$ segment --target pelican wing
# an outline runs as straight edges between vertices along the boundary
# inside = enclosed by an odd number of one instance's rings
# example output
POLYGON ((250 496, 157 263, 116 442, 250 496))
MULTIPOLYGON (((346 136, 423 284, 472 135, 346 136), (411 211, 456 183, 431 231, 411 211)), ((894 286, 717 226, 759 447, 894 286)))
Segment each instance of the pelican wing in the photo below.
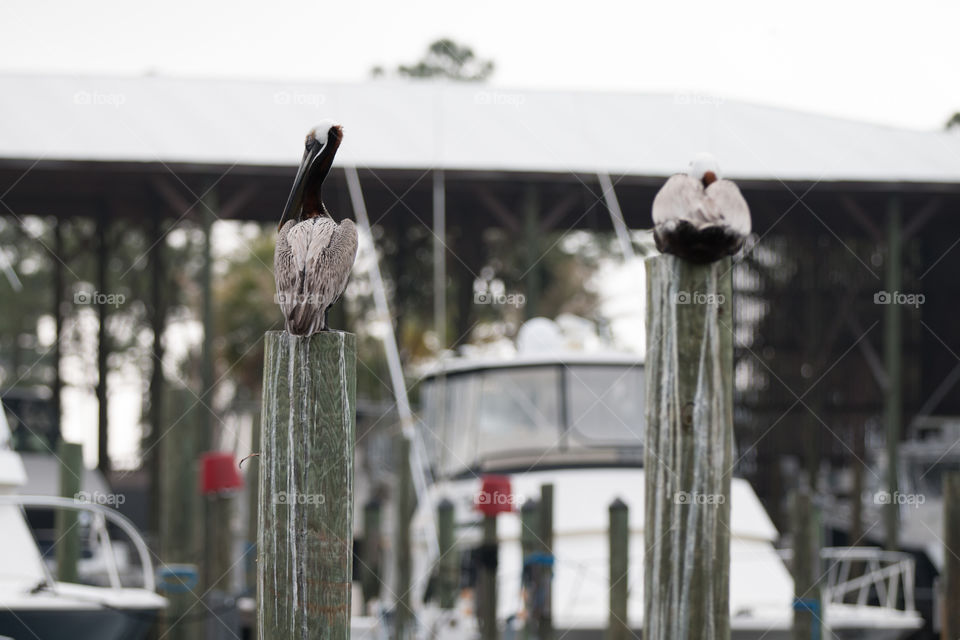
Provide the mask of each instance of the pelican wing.
POLYGON ((345 219, 338 225, 334 223, 328 244, 323 249, 318 260, 309 264, 306 274, 306 285, 317 294, 318 299, 323 306, 321 313, 325 313, 326 309, 339 299, 346 287, 347 281, 356 257, 358 245, 358 233, 352 220, 345 219))
POLYGON ((295 301, 293 297, 297 290, 300 271, 295 268, 292 250, 288 238, 291 228, 298 223, 294 220, 290 220, 279 230, 275 249, 274 262, 274 272, 277 291, 277 301, 285 318, 289 318, 295 301))
POLYGON ((710 223, 710 213, 705 205, 703 187, 700 181, 684 174, 678 174, 670 177, 655 197, 652 208, 652 215, 655 226, 672 227, 681 221, 686 221, 698 227, 710 223))
POLYGON ((751 220, 749 208, 739 189, 735 183, 729 180, 717 180, 708 186, 705 191, 708 202, 707 208, 710 212, 714 223, 720 223, 743 238, 751 233, 751 220))

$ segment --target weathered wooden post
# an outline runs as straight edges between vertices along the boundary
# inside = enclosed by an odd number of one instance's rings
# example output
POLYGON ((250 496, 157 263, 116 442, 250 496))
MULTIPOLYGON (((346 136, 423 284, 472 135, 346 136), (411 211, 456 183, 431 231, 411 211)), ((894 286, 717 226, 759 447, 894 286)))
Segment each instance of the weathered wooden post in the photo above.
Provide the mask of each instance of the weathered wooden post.
POLYGON ((525 619, 524 621, 522 637, 526 640, 534 637, 535 622, 533 618, 535 585, 534 574, 536 568, 533 562, 539 543, 539 505, 536 500, 528 499, 523 504, 521 508, 521 535, 522 577, 525 619))
POLYGON ((645 640, 725 640, 729 638, 730 492, 733 441, 732 408, 732 291, 730 258, 707 264, 694 264, 668 254, 647 259, 647 315, 645 484, 646 488, 645 518, 644 631, 645 640))
POLYGON ((795 585, 793 639, 798 640, 819 640, 822 636, 822 604, 818 578, 820 576, 818 524, 809 490, 805 488, 794 493, 792 510, 794 535, 792 569, 795 585))
POLYGON ((381 557, 382 553, 381 510, 381 501, 376 498, 371 498, 364 506, 363 514, 364 526, 364 533, 360 571, 361 579, 361 587, 364 600, 365 611, 373 600, 379 598, 381 591, 381 557))
POLYGON ((629 514, 627 505, 618 497, 609 507, 609 614, 607 640, 626 640, 631 637, 627 611, 628 591, 629 533, 629 514))
POLYGON ((540 540, 543 557, 537 568, 537 585, 539 605, 537 627, 539 640, 553 640, 552 609, 553 546, 554 540, 554 485, 549 483, 541 486, 541 495, 539 507, 540 540))
MULTIPOLYGON (((58 508, 55 512, 55 524, 57 540, 56 548, 57 578, 60 582, 79 582, 78 565, 80 554, 80 532, 77 527, 78 512, 58 508)), ((80 499, 84 469, 81 444, 60 440, 57 453, 60 461, 60 495, 65 498, 80 499)))
POLYGON ((266 333, 263 393, 258 545, 258 638, 313 638, 347 640, 351 633, 353 477, 355 422, 356 339, 351 333, 327 331, 304 337, 273 331, 266 333))
POLYGON ((459 585, 460 565, 460 559, 455 547, 455 514, 454 505, 450 500, 445 498, 438 504, 438 537, 440 552, 438 572, 439 602, 441 608, 448 610, 454 608, 459 585))
POLYGON ((498 636, 496 615, 497 593, 496 579, 497 575, 498 542, 497 535, 497 515, 485 514, 483 518, 483 529, 478 572, 478 618, 481 640, 496 640, 498 636))
POLYGON ((944 577, 942 581, 943 599, 943 615, 941 635, 942 640, 955 640, 960 637, 960 565, 960 506, 960 472, 949 472, 944 475, 943 485, 944 523, 944 577))
POLYGON ((395 499, 396 508, 394 556, 396 560, 396 583, 394 591, 396 595, 394 632, 396 640, 405 640, 411 635, 413 615, 410 605, 411 575, 411 551, 410 522, 414 509, 414 493, 410 460, 411 441, 401 432, 397 437, 395 468, 398 478, 395 499))

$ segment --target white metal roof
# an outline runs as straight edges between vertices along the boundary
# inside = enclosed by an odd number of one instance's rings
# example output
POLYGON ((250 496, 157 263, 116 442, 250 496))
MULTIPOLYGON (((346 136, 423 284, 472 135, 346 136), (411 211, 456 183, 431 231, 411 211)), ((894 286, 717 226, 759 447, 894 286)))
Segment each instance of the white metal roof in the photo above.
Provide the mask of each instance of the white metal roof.
POLYGON ((464 83, 373 81, 361 83, 297 83, 217 79, 133 78, 0 75, 0 159, 48 159, 272 165, 293 165, 300 160, 302 137, 315 122, 330 116, 344 124, 345 140, 338 157, 339 163, 375 168, 428 168, 552 172, 603 172, 664 177, 684 168, 694 153, 705 150, 715 154, 727 176, 764 179, 951 182, 960 180, 960 136, 939 132, 912 131, 730 101, 705 100, 690 96, 519 90, 464 83))

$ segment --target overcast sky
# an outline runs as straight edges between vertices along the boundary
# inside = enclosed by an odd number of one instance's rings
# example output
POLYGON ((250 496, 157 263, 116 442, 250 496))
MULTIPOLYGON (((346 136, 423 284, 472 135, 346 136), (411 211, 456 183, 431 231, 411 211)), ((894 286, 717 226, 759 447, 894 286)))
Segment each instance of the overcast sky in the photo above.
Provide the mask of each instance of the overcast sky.
POLYGON ((497 63, 494 83, 507 86, 654 92, 695 92, 915 128, 939 128, 960 105, 960 48, 956 44, 960 10, 958 2, 747 1, 577 2, 523 0, 462 3, 449 0, 402 2, 291 2, 179 0, 156 3, 5 0, 0 6, 0 69, 5 71, 250 77, 355 81, 364 79, 373 65, 414 61, 429 41, 444 35, 466 43, 497 63))

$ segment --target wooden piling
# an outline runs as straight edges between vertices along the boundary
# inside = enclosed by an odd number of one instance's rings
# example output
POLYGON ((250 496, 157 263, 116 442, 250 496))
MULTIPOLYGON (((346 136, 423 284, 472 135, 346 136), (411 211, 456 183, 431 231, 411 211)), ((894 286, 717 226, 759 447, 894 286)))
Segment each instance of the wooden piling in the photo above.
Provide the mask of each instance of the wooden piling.
POLYGON ((352 572, 353 472, 355 429, 356 336, 340 332, 324 332, 307 337, 290 336, 286 331, 266 333, 263 394, 258 546, 258 638, 299 638, 347 640, 350 635, 352 572))
POLYGON ((609 610, 607 640, 627 640, 631 635, 628 619, 627 603, 628 599, 629 528, 629 514, 627 504, 617 497, 609 507, 609 610))
POLYGON ((483 520, 483 533, 480 551, 480 560, 478 569, 477 604, 478 620, 481 640, 497 640, 498 636, 496 615, 497 593, 496 583, 498 562, 497 515, 484 515, 483 520))
POLYGON ((405 640, 412 635, 412 625, 413 615, 410 603, 411 577, 411 552, 410 523, 414 509, 414 495, 410 457, 411 441, 402 433, 397 435, 396 455, 395 466, 398 479, 395 500, 396 508, 395 543, 394 554, 396 561, 396 582, 394 591, 396 595, 396 610, 394 630, 394 639, 405 640))
POLYGON ((729 640, 730 495, 733 441, 732 406, 733 335, 731 265, 729 258, 707 265, 690 264, 669 254, 647 259, 647 318, 645 488, 644 631, 645 640, 729 640))
MULTIPOLYGON (((552 619, 552 587, 553 563, 544 562, 537 566, 537 591, 541 596, 541 605, 538 611, 537 620, 537 637, 541 640, 553 640, 554 634, 552 619)), ((545 557, 552 557, 554 542, 554 485, 549 483, 541 486, 541 495, 539 507, 539 533, 541 550, 545 557)))
POLYGON ((943 484, 944 526, 943 536, 944 544, 944 571, 942 583, 943 597, 943 614, 941 636, 942 640, 955 640, 960 637, 960 565, 960 472, 949 472, 944 474, 943 484))
MULTIPOLYGON (((207 411, 191 391, 183 387, 167 389, 164 414, 170 416, 171 422, 159 435, 162 485, 160 491, 161 504, 160 533, 162 566, 177 565, 189 565, 195 568, 203 559, 199 528, 201 513, 198 479, 199 436, 204 419, 200 412, 207 411)), ((190 612, 205 611, 200 599, 203 592, 198 583, 186 584, 181 580, 173 580, 173 591, 163 593, 171 603, 164 613, 165 621, 160 635, 166 640, 200 640, 203 624, 190 612)))
POLYGON ((382 538, 381 525, 382 519, 380 499, 374 498, 365 503, 363 513, 364 533, 360 572, 360 579, 365 611, 373 600, 379 598, 381 590, 381 562, 382 538))
POLYGON ((438 580, 439 604, 442 609, 453 609, 456 603, 460 572, 460 559, 455 546, 455 514, 454 505, 450 500, 445 498, 438 504, 438 538, 440 554, 438 572, 438 580))
MULTIPOLYGON (((79 582, 78 568, 81 546, 80 531, 78 527, 78 512, 64 509, 55 510, 57 579, 63 582, 79 582)), ((82 487, 84 468, 81 444, 60 440, 57 453, 60 463, 60 496, 77 500, 82 487)))
POLYGON ((818 578, 820 576, 818 524, 809 490, 802 489, 793 496, 793 526, 794 538, 792 568, 795 586, 793 640, 819 640, 822 636, 822 604, 818 578))
POLYGON ((534 576, 535 566, 530 563, 532 556, 539 549, 539 503, 535 500, 529 499, 524 502, 521 508, 521 552, 524 607, 525 618, 523 628, 522 636, 524 640, 528 640, 534 637, 536 621, 533 617, 534 609, 534 602, 533 593, 535 589, 534 576))

